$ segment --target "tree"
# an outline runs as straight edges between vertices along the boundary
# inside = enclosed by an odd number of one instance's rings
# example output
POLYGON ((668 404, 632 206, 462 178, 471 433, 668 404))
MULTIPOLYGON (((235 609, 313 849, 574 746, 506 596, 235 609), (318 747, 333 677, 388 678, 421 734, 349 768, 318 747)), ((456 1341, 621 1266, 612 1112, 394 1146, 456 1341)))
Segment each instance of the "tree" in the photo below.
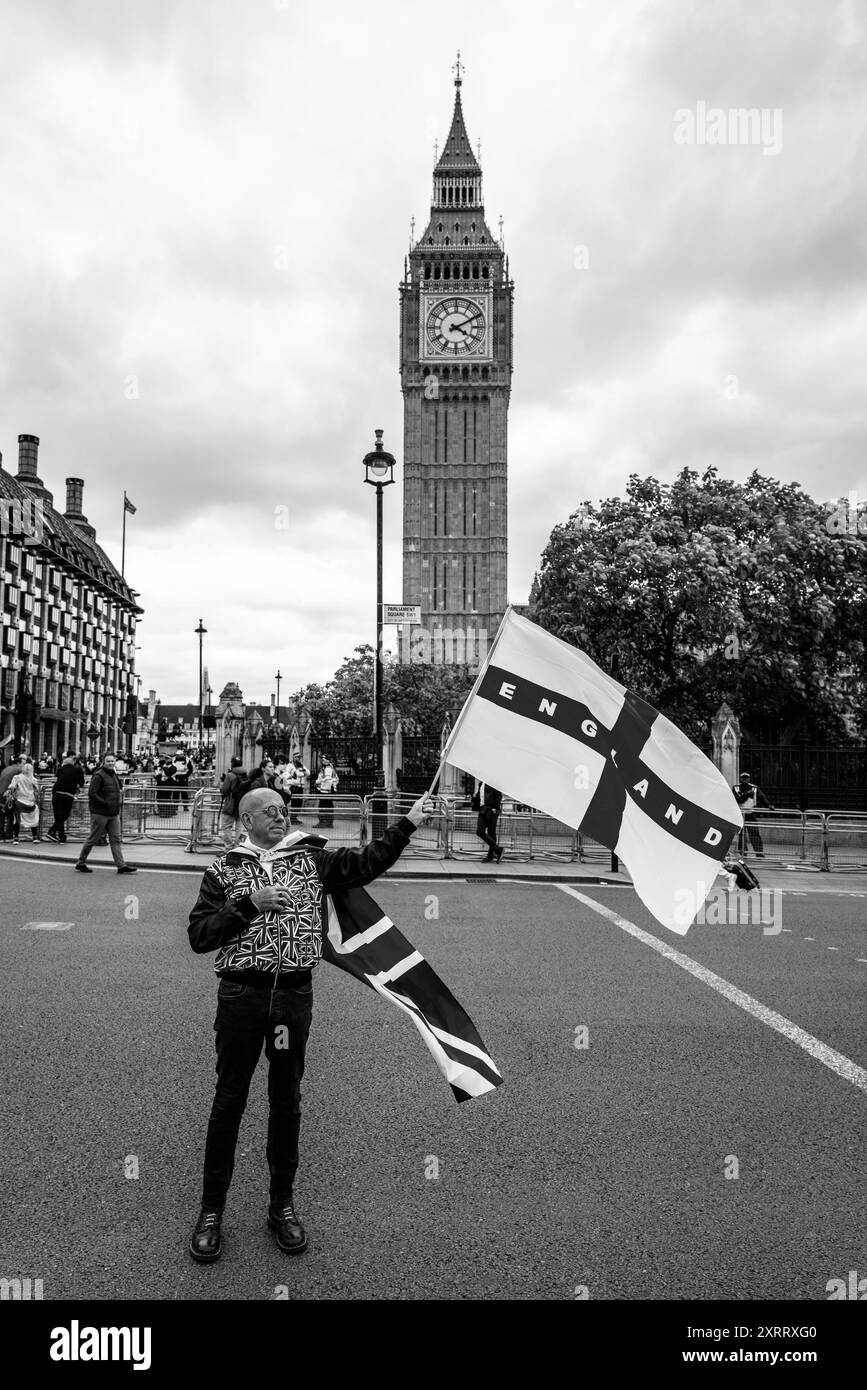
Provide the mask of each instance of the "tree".
POLYGON ((728 699, 753 737, 770 741, 792 738, 847 740, 847 718, 863 722, 865 677, 865 543, 856 536, 830 533, 827 510, 804 493, 798 484, 783 484, 754 472, 743 485, 720 478, 711 467, 702 475, 685 468, 671 485, 631 475, 625 498, 583 505, 551 533, 531 593, 530 618, 588 653, 602 668, 660 709, 697 741, 707 743, 709 720, 723 698, 728 699))
MULTIPOLYGON (((414 662, 401 664, 393 654, 386 652, 383 663, 383 708, 391 701, 400 710, 403 732, 439 734, 447 712, 462 705, 473 683, 474 675, 466 665, 448 665, 414 662)), ((311 684, 291 696, 295 705, 307 704, 318 736, 364 737, 372 735, 374 715, 374 648, 367 643, 356 647, 325 687, 311 684)))

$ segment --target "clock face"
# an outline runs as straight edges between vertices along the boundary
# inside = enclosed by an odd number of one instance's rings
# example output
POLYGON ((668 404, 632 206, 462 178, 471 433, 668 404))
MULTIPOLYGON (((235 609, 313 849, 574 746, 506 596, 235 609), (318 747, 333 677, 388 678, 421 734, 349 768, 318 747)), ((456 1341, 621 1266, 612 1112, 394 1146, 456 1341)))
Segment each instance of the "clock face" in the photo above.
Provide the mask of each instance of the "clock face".
POLYGON ((429 303, 424 328, 423 356, 463 357, 470 355, 485 356, 487 339, 487 315, 484 301, 464 296, 456 295, 429 303))

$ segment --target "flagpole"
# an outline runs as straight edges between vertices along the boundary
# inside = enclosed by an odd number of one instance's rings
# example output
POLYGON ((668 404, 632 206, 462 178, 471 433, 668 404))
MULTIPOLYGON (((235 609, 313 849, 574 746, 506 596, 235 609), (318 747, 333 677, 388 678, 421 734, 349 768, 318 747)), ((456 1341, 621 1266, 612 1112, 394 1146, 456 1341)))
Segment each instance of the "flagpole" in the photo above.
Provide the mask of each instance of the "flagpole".
POLYGON ((125 568, 125 546, 126 526, 127 502, 126 493, 124 489, 123 519, 122 536, 122 554, 121 577, 124 578, 125 568))
POLYGON ((483 677, 490 663, 495 650, 506 625, 507 618, 512 611, 513 605, 509 604, 483 664, 480 668, 478 675, 470 692, 465 701, 443 749, 439 765, 430 788, 426 795, 431 796, 440 778, 443 768, 447 761, 447 755, 470 702, 480 686, 483 677))

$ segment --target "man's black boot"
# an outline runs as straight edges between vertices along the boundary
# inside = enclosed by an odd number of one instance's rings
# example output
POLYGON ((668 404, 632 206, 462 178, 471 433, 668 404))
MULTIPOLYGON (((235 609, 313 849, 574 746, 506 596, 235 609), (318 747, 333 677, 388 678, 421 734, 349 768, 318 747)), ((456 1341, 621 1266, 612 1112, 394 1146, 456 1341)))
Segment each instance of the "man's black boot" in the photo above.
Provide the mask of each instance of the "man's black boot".
POLYGON ((219 1211, 202 1208, 189 1245, 190 1255, 198 1262, 207 1263, 219 1259, 221 1254, 221 1219, 223 1214, 219 1211))
POLYGON ((271 1203, 268 1214, 268 1224, 274 1233, 277 1244, 282 1251, 289 1254, 299 1254, 306 1250, 308 1243, 305 1231, 296 1214, 292 1199, 277 1204, 271 1203))

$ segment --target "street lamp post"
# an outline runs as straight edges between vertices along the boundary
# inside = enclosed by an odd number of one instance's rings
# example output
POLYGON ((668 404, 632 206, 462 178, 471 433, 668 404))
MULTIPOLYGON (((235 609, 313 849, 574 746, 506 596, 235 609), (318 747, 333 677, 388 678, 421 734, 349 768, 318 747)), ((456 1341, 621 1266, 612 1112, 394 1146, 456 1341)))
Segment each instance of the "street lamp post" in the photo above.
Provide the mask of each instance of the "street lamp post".
POLYGON ((382 447, 383 429, 375 429, 375 449, 366 454, 363 461, 365 472, 365 482, 376 487, 377 501, 376 622, 376 641, 374 675, 375 783, 374 792, 379 795, 379 802, 374 804, 374 838, 377 833, 377 815, 384 817, 387 810, 381 797, 385 790, 382 741, 382 602, 383 511, 382 492, 384 487, 394 482, 393 472, 395 465, 394 456, 382 447))
POLYGON ((280 696, 280 686, 282 678, 279 666, 275 677, 276 683, 276 706, 275 721, 279 726, 280 696))
POLYGON ((203 737, 203 662, 202 645, 203 637, 208 630, 204 628, 202 617, 195 632, 199 638, 199 747, 201 751, 203 737))

